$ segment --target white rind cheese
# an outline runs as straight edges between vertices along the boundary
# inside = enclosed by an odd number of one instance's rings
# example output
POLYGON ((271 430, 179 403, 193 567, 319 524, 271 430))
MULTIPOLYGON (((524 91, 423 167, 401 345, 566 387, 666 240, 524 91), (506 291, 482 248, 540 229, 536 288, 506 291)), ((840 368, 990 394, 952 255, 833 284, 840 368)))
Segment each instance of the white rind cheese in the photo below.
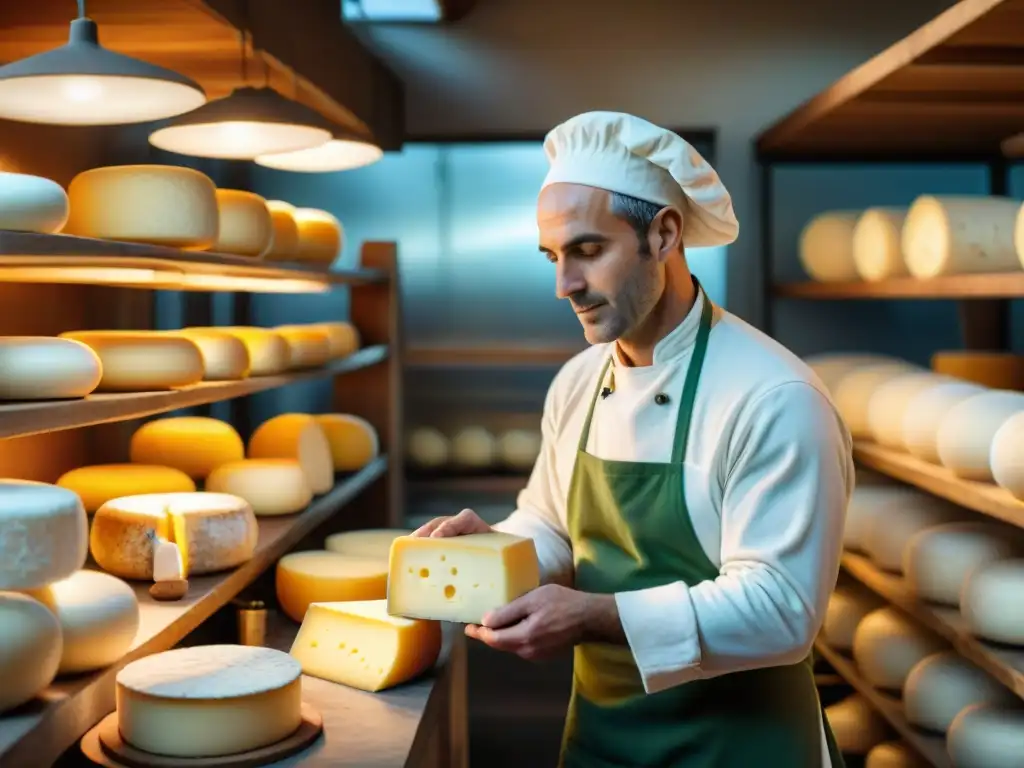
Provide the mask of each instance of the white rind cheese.
POLYGON ((100 358, 102 365, 102 377, 97 392, 112 392, 165 390, 199 383, 205 375, 203 359, 198 347, 186 338, 153 331, 76 331, 61 334, 61 338, 77 340, 89 346, 100 358))
POLYGON ((898 359, 889 356, 867 353, 828 352, 809 356, 804 360, 819 378, 827 390, 832 394, 840 380, 848 373, 860 368, 883 363, 901 363, 898 359))
POLYGON ((273 221, 265 200, 261 196, 247 191, 231 189, 217 189, 215 193, 218 210, 218 236, 211 250, 223 253, 255 257, 261 256, 271 245, 273 238, 273 221))
POLYGON ((881 601, 871 594, 838 586, 830 596, 821 632, 826 642, 831 648, 843 652, 852 651, 856 628, 864 617, 881 606, 881 601))
POLYGON ((868 414, 870 400, 876 391, 886 382, 908 373, 918 373, 925 372, 924 368, 901 361, 893 363, 880 363, 851 370, 838 381, 832 394, 834 403, 842 418, 854 438, 867 438, 871 436, 868 414))
POLYGON ((254 514, 259 517, 294 514, 307 508, 312 501, 313 493, 300 463, 292 459, 246 459, 222 464, 212 471, 206 481, 205 487, 207 491, 230 494, 245 499, 252 507, 254 514))
POLYGON ((825 715, 831 727, 839 750, 845 754, 858 755, 865 755, 875 746, 888 737, 890 732, 887 722, 866 699, 857 693, 825 708, 825 715))
POLYGON ((351 556, 375 558, 385 560, 389 558, 392 543, 396 537, 412 534, 412 529, 363 529, 336 533, 326 537, 324 547, 328 551, 351 556))
POLYGON ((866 615, 858 626, 854 637, 853 656, 858 669, 866 681, 878 688, 900 692, 912 667, 928 656, 948 649, 946 642, 935 634, 921 627, 894 608, 886 606, 866 615))
POLYGON ((10 172, 0 172, 0 230, 5 230, 51 234, 58 233, 65 225, 69 212, 68 196, 60 184, 44 177, 10 172))
POLYGON ((57 673, 62 655, 62 637, 60 625, 55 615, 40 602, 28 596, 11 592, 0 592, 0 693, 0 713, 7 712, 33 699, 51 684, 57 673))
POLYGON ((854 258, 853 245, 854 230, 861 211, 829 211, 816 215, 802 229, 799 240, 799 261, 811 279, 820 282, 838 282, 853 281, 858 279, 854 258))
POLYGON ((1024 750, 1024 709, 1019 705, 1011 707, 1001 707, 988 704, 976 704, 965 709, 956 716, 947 733, 946 747, 954 766, 968 768, 1019 768, 1024 750))
POLYGON ((978 637, 995 642, 1024 647, 1024 602, 1020 599, 1024 592, 1024 558, 999 561, 980 567, 969 574, 963 586, 960 599, 961 613, 969 632, 978 637))
POLYGON ((911 487, 900 485, 870 485, 862 484, 858 481, 851 496, 846 515, 843 537, 844 547, 851 551, 867 554, 868 534, 876 517, 885 517, 891 514, 891 510, 898 509, 905 504, 920 503, 921 492, 911 487))
POLYGON ((948 501, 918 491, 900 498, 893 496, 889 498, 892 502, 871 517, 863 537, 863 550, 878 568, 894 573, 903 573, 903 553, 908 541, 919 532, 936 526, 960 521, 970 517, 970 513, 948 501))
POLYGON ((40 400, 81 398, 93 392, 99 384, 102 376, 102 365, 99 357, 89 346, 73 340, 49 337, 0 337, 0 400, 40 400))
POLYGON ((181 471, 194 480, 203 480, 220 465, 242 460, 245 454, 245 447, 241 437, 231 424, 217 419, 206 417, 167 417, 147 422, 137 429, 131 437, 129 448, 130 460, 135 463, 167 466, 181 471))
POLYGON ((330 490, 334 483, 334 467, 330 444, 326 435, 313 416, 299 413, 288 413, 276 416, 262 423, 251 435, 248 446, 248 457, 255 459, 273 459, 280 458, 298 460, 314 494, 323 494, 330 490))
POLYGON ((167 333, 186 338, 198 347, 203 360, 205 381, 217 381, 240 380, 248 377, 251 369, 251 363, 248 349, 243 341, 230 333, 219 331, 182 330, 167 333))
POLYGON ((863 768, 930 768, 931 764, 925 760, 910 747, 900 742, 886 742, 874 747, 868 754, 863 768))
POLYGON ((985 672, 953 651, 945 651, 927 657, 914 666, 907 677, 903 692, 904 713, 911 724, 936 733, 945 733, 958 713, 972 705, 986 703, 1002 706, 1011 706, 1016 698, 1013 693, 985 672))
POLYGON ((869 433, 874 441, 883 446, 893 448, 901 448, 903 440, 902 420, 910 406, 916 399, 934 388, 953 380, 928 372, 914 372, 889 379, 875 390, 868 402, 867 416, 869 433))
POLYGON ((937 435, 937 449, 941 463, 954 474, 965 479, 987 482, 993 481, 990 462, 990 453, 994 438, 1000 427, 1015 413, 1024 412, 1024 393, 1005 391, 988 391, 961 401, 947 412, 940 425, 937 435))
POLYGON ((909 274, 902 252, 901 233, 907 210, 903 208, 868 208, 858 219, 852 235, 852 256, 855 269, 859 277, 866 281, 877 281, 909 274))
POLYGON ((915 457, 934 464, 940 464, 938 450, 938 432, 942 421, 951 409, 963 400, 986 391, 984 387, 966 382, 953 381, 938 385, 918 394, 908 405, 903 414, 901 425, 903 449, 915 457))
POLYGON ((1009 417, 996 432, 991 443, 989 459, 991 472, 994 480, 997 484, 1008 491, 1017 499, 1024 499, 1024 411, 1009 417))

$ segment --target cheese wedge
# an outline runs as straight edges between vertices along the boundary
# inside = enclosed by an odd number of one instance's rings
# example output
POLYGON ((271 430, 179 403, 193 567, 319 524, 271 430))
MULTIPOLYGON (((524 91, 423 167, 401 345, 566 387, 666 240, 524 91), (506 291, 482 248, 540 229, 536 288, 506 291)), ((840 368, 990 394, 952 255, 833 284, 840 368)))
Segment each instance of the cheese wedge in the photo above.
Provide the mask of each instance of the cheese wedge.
POLYGON ((351 557, 321 550, 290 553, 279 560, 276 570, 276 592, 282 611, 296 622, 301 622, 310 603, 384 599, 387 593, 388 563, 382 559, 351 557))
POLYGON ((322 428, 312 416, 299 413, 289 413, 273 417, 259 426, 251 436, 248 447, 249 459, 296 459, 301 465, 310 487, 315 494, 323 494, 330 490, 334 483, 333 459, 330 444, 322 428))

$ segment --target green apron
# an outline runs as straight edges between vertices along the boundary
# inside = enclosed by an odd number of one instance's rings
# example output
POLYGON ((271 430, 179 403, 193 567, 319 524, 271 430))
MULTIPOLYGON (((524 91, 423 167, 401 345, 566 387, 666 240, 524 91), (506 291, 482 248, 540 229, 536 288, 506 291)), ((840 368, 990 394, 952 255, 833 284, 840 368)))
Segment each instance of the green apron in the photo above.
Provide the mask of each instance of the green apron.
MULTIPOLYGON (((824 720, 809 658, 794 665, 738 672, 690 682, 647 695, 629 647, 622 645, 584 643, 574 648, 574 678, 560 761, 562 768, 821 768, 821 724, 824 720)), ((697 339, 685 379, 670 464, 603 460, 585 452, 593 415, 611 359, 602 368, 580 439, 568 500, 568 524, 574 555, 576 588, 587 592, 608 594, 660 586, 681 580, 690 586, 719 577, 719 571, 701 548, 685 503, 683 466, 696 392, 711 328, 712 306, 705 294, 697 339)), ((833 768, 843 768, 843 762, 826 721, 825 731, 833 768)))

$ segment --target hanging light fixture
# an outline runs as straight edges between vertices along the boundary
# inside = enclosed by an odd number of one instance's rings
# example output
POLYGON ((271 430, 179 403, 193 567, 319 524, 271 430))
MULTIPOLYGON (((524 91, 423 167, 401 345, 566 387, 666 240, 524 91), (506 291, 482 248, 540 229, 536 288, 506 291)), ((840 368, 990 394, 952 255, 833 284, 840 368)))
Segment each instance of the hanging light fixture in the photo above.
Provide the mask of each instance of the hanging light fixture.
POLYGON ((255 158, 255 163, 262 166, 279 170, 312 173, 350 170, 371 164, 379 160, 383 155, 382 149, 370 138, 342 129, 336 129, 332 139, 320 146, 291 152, 261 155, 255 158))
POLYGON ((78 0, 78 17, 71 22, 68 44, 0 67, 0 117, 25 122, 72 125, 109 125, 151 121, 179 115, 204 104, 207 96, 196 82, 176 72, 102 48, 99 44, 97 24, 86 16, 85 0, 78 0))

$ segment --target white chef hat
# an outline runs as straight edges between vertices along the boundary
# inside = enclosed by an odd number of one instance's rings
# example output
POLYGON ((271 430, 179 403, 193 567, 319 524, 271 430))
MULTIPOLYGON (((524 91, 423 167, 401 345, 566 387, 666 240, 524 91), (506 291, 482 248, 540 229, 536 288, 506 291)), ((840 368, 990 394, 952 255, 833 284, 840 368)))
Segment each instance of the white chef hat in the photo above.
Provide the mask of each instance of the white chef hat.
POLYGON ((541 188, 559 182, 580 184, 623 194, 665 206, 676 206, 683 213, 683 242, 688 248, 726 245, 736 240, 739 228, 729 193, 715 171, 689 143, 676 134, 635 116, 618 112, 594 111, 578 115, 553 128, 545 138, 544 149, 551 166, 541 188))

